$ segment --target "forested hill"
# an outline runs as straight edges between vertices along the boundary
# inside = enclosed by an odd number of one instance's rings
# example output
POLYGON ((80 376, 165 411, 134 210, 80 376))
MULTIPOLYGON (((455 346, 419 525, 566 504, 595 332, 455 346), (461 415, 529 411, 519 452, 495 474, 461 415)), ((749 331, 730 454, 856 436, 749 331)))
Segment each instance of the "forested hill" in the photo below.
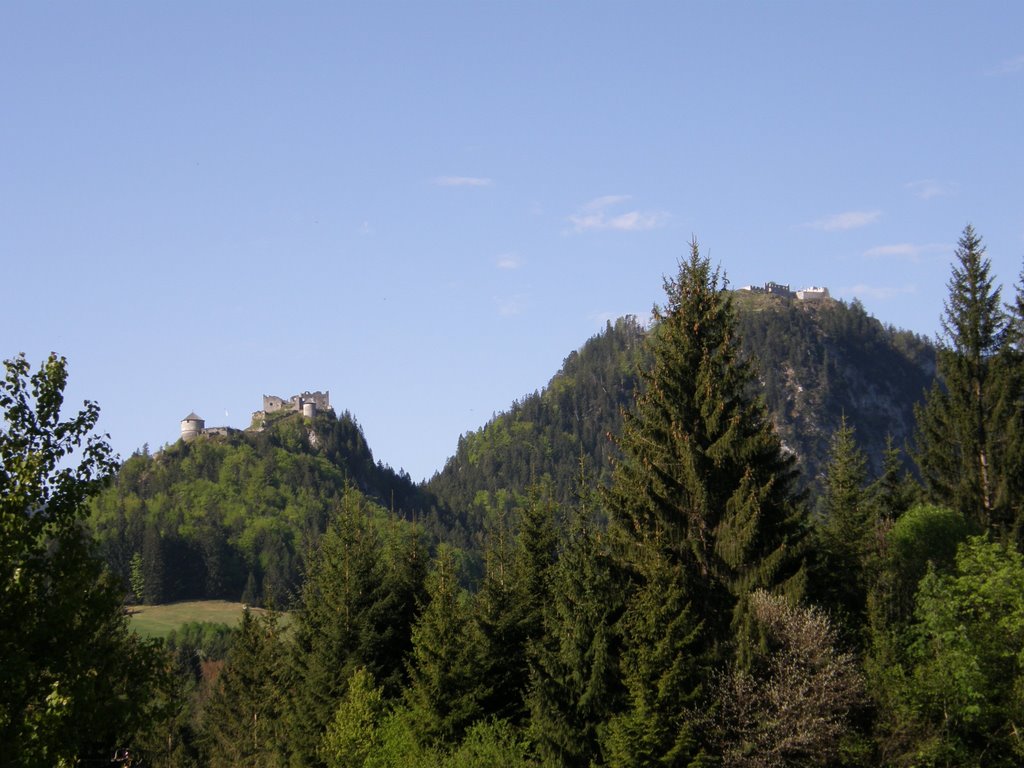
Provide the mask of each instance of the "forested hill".
MULTIPOLYGON (((646 350, 646 331, 632 316, 618 320, 567 357, 547 386, 513 405, 477 431, 464 435, 443 470, 422 486, 375 460, 359 426, 350 414, 321 413, 312 422, 295 413, 276 416, 264 431, 235 432, 178 442, 155 454, 141 452, 124 462, 113 485, 94 500, 91 521, 105 559, 126 584, 138 581, 145 602, 195 598, 243 598, 250 602, 288 603, 300 584, 306 551, 313 545, 349 485, 375 502, 380 515, 418 521, 435 541, 447 540, 468 553, 481 553, 483 529, 503 491, 507 500, 549 475, 556 500, 570 500, 585 467, 588 484, 608 483, 623 411, 632 404, 646 350)), ((799 456, 805 479, 812 484, 826 462, 829 441, 844 413, 875 470, 880 468, 888 434, 899 447, 912 436, 913 407, 934 375, 934 349, 918 336, 884 327, 858 304, 800 302, 771 296, 735 293, 739 324, 746 353, 756 356, 766 399, 784 443, 799 456)))
POLYGON ((93 500, 90 521, 105 560, 125 584, 139 585, 136 597, 150 603, 193 598, 221 598, 288 605, 300 583, 305 557, 350 486, 374 501, 378 516, 417 520, 435 535, 459 542, 460 525, 438 510, 429 492, 413 483, 407 475, 375 461, 358 424, 347 411, 339 417, 329 410, 309 420, 296 413, 277 413, 264 431, 244 431, 180 441, 155 454, 140 452, 125 461, 111 486, 93 500))
MULTIPOLYGON (((880 470, 888 436, 901 448, 911 439, 914 421, 913 409, 935 376, 935 349, 928 341, 912 333, 887 327, 866 313, 862 305, 831 300, 807 302, 770 295, 733 292, 745 352, 756 358, 765 398, 784 443, 798 455, 806 482, 813 483, 826 463, 829 439, 845 415, 875 471, 880 470)), ((611 436, 618 434, 622 408, 631 405, 642 359, 645 331, 631 316, 617 321, 569 356, 547 387, 522 399, 478 430, 461 437, 455 453, 426 486, 450 509, 472 509, 480 491, 521 491, 547 473, 553 479, 558 497, 567 499, 579 477, 581 457, 585 457, 592 479, 607 480, 615 447, 611 436)))
POLYGON ((890 435, 896 448, 902 448, 911 441, 914 427, 914 405, 920 402, 935 377, 935 348, 930 341, 916 334, 886 326, 866 312, 858 301, 848 304, 836 300, 805 301, 734 291, 744 350, 756 358, 766 400, 784 443, 799 456, 806 479, 818 478, 826 462, 829 439, 840 425, 843 415, 856 432, 858 444, 867 453, 872 471, 880 472, 887 440, 890 435))

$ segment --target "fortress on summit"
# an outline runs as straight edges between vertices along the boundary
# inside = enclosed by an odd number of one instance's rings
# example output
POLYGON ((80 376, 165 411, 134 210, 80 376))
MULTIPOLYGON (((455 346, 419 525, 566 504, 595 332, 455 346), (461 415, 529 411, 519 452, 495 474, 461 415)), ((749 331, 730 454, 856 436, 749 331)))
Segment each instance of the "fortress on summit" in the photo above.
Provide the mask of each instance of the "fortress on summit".
POLYGON ((293 396, 287 400, 273 395, 263 395, 263 410, 254 412, 254 420, 267 414, 284 410, 300 412, 308 418, 314 417, 318 411, 330 410, 329 392, 307 392, 293 396))
MULTIPOLYGON (((307 391, 293 396, 286 400, 274 395, 263 395, 263 409, 253 413, 251 430, 260 431, 265 427, 267 414, 284 411, 297 412, 310 419, 314 418, 318 412, 332 410, 330 403, 329 392, 311 392, 307 391)), ((180 422, 181 440, 190 441, 201 435, 226 435, 240 430, 229 427, 205 427, 205 420, 193 411, 180 422)))
POLYGON ((763 287, 751 285, 743 286, 737 290, 751 293, 772 295, 802 301, 818 301, 830 298, 828 287, 814 286, 795 291, 791 290, 790 285, 770 281, 765 283, 763 287))

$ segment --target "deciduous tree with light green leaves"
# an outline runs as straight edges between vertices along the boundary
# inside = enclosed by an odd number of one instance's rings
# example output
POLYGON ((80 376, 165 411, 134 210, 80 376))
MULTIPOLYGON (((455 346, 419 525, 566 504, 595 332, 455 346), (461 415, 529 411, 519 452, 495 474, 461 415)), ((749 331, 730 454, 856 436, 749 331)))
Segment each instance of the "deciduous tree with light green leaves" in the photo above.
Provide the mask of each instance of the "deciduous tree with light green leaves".
POLYGON ((899 765, 944 766, 950 765, 1017 766, 1024 760, 1024 737, 1020 726, 1024 715, 1024 559, 1012 543, 992 542, 985 535, 969 539, 959 548, 954 570, 948 574, 931 569, 922 580, 916 597, 914 620, 906 635, 899 665, 891 665, 889 675, 882 679, 889 693, 884 715, 886 758, 899 765))
POLYGON ((329 768, 359 768, 365 765, 368 758, 380 750, 381 744, 380 728, 387 711, 382 689, 375 687, 373 677, 362 667, 354 671, 347 684, 347 690, 324 734, 320 748, 321 757, 329 768))
POLYGON ((80 528, 88 498, 99 490, 116 465, 107 441, 93 432, 100 412, 96 404, 86 401, 82 410, 66 419, 62 417, 67 371, 65 359, 52 354, 33 374, 24 356, 5 361, 0 390, 0 674, 0 752, 4 765, 47 767, 76 764, 85 759, 109 760, 115 749, 135 747, 136 735, 159 717, 170 686, 167 662, 155 644, 141 640, 128 629, 121 588, 105 572, 80 528))

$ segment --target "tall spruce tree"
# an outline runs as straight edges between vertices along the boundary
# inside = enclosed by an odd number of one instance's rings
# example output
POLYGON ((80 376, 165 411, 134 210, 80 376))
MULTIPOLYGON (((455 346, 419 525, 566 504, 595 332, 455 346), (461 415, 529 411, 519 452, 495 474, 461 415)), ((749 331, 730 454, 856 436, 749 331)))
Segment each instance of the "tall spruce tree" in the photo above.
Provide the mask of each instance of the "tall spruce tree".
POLYGON ((886 436, 886 445, 883 456, 882 473, 869 487, 868 491, 877 521, 886 528, 914 505, 920 494, 920 487, 910 475, 903 463, 902 452, 894 443, 891 434, 886 436))
POLYGON ((1005 468, 1005 424, 1000 424, 1000 403, 1005 401, 1009 374, 1002 351, 1007 338, 1007 319, 1001 303, 999 287, 995 286, 981 238, 969 224, 958 241, 942 323, 943 335, 939 342, 937 361, 938 379, 917 411, 916 460, 931 501, 952 506, 985 530, 1005 530, 1012 521, 1006 501, 997 497, 1005 468))
POLYGON ((397 696, 404 680, 405 653, 409 650, 416 603, 422 589, 423 558, 414 532, 405 537, 392 530, 386 539, 372 518, 375 511, 368 500, 354 488, 349 488, 320 542, 304 585, 294 645, 295 684, 289 704, 291 749, 306 766, 323 764, 317 750, 323 733, 345 691, 345 686, 357 668, 365 668, 383 687, 386 695, 397 696))
POLYGON ((475 601, 477 619, 484 642, 486 675, 490 683, 490 694, 483 703, 484 709, 489 716, 507 720, 517 725, 526 719, 528 708, 526 697, 529 680, 529 655, 543 633, 543 610, 550 596, 550 577, 555 557, 557 505, 553 498, 554 488, 549 477, 529 489, 525 500, 515 508, 518 531, 513 538, 507 513, 499 514, 489 534, 486 551, 486 570, 483 583, 475 601))
POLYGON ((1022 269, 1016 291, 1015 300, 1008 308, 1008 331, 1006 343, 1003 348, 1003 366, 1007 373, 1007 382, 999 408, 997 422, 1005 427, 1005 438, 1004 471, 997 489, 997 504, 1004 507, 1018 538, 1024 537, 1024 269, 1022 269))
POLYGON ((530 713, 530 735, 542 764, 581 768, 602 763, 598 731, 621 703, 621 688, 615 666, 614 626, 622 610, 622 593, 613 574, 607 536, 602 536, 595 521, 596 497, 581 473, 579 502, 570 509, 567 528, 561 539, 558 558, 550 577, 550 596, 542 610, 543 630, 530 655, 530 688, 528 698, 530 713))
POLYGON ((258 617, 246 609, 237 635, 229 651, 227 661, 204 713, 203 724, 206 763, 215 768, 244 765, 265 768, 284 765, 283 747, 285 742, 284 696, 287 685, 287 671, 279 661, 286 652, 277 615, 258 617))
POLYGON ((620 552, 620 570, 627 594, 625 608, 615 630, 622 645, 619 668, 627 705, 604 728, 603 747, 610 765, 694 765, 704 758, 694 726, 696 706, 713 668, 734 659, 745 666, 757 641, 748 599, 755 589, 784 590, 796 599, 804 592, 803 548, 805 517, 794 458, 785 454, 762 400, 753 394, 756 373, 741 352, 732 302, 724 280, 693 241, 689 259, 681 262, 677 276, 664 281, 668 304, 654 307, 655 328, 649 338, 650 368, 641 371, 644 386, 631 412, 626 414, 619 444, 622 454, 606 498, 620 552))
MULTIPOLYGON (((756 379, 752 364, 741 355, 733 306, 724 280, 693 241, 689 259, 681 262, 677 277, 665 280, 667 305, 653 308, 657 325, 650 337, 651 366, 642 372, 644 386, 631 413, 627 413, 619 443, 622 453, 608 496, 608 507, 630 550, 655 549, 671 566, 681 565, 696 617, 704 623, 707 644, 720 643, 745 625, 745 599, 754 589, 787 589, 794 597, 803 593, 802 543, 805 533, 805 511, 797 485, 795 459, 785 453, 761 399, 752 394, 756 379)), ((740 631, 739 648, 745 643, 740 631)))
POLYGON ((639 582, 618 625, 622 648, 619 661, 627 706, 610 718, 602 733, 601 746, 608 765, 617 768, 645 768, 649 766, 683 766, 699 764, 700 752, 694 718, 702 691, 701 684, 708 660, 706 651, 701 648, 701 621, 695 613, 684 565, 663 556, 656 538, 641 562, 632 564, 639 582))
POLYGON ((819 573, 812 588, 819 601, 837 613, 851 630, 862 626, 866 618, 867 582, 866 568, 874 525, 874 511, 867 492, 867 458, 857 445, 854 428, 848 424, 844 413, 839 427, 832 436, 825 480, 822 515, 816 529, 816 551, 819 573))
POLYGON ((527 605, 515 572, 515 537, 512 530, 511 513, 507 506, 500 503, 487 518, 488 524, 484 550, 485 571, 482 583, 474 601, 474 619, 479 631, 481 659, 488 682, 488 694, 481 702, 481 707, 488 715, 516 720, 521 719, 524 712, 523 691, 526 681, 526 639, 524 623, 527 605))
POLYGON ((409 683, 404 692, 408 722, 419 743, 425 746, 453 745, 461 739, 470 725, 485 715, 483 704, 491 694, 490 682, 486 678, 485 642, 475 621, 469 595, 460 587, 454 552, 443 546, 436 557, 434 568, 428 579, 428 600, 413 629, 411 654, 408 663, 409 683))

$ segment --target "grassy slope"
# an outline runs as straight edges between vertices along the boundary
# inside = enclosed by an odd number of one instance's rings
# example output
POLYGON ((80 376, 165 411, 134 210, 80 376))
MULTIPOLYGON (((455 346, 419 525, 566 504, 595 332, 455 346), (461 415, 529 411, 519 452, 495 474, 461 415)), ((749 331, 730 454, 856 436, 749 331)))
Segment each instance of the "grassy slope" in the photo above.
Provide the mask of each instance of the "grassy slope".
POLYGON ((130 607, 132 629, 146 637, 166 637, 171 631, 190 621, 222 623, 233 627, 242 617, 243 603, 216 600, 209 601, 190 601, 159 605, 139 605, 130 607))

